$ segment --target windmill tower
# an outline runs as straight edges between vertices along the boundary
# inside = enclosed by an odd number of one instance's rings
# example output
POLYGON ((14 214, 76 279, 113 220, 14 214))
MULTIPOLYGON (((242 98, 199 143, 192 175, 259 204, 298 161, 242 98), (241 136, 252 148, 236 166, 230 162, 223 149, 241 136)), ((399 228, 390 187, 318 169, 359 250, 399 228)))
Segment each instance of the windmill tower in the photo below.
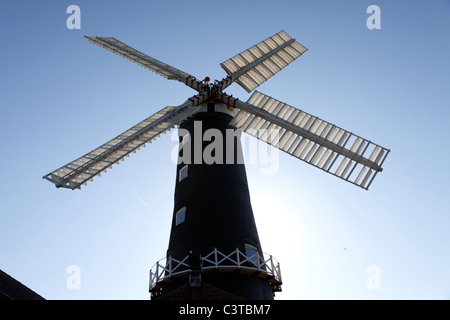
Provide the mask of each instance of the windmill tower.
POLYGON ((89 41, 138 64, 168 79, 181 82, 199 92, 177 107, 166 107, 99 147, 43 177, 59 187, 77 189, 127 156, 176 126, 180 137, 172 227, 166 258, 155 263, 150 272, 150 292, 153 299, 273 299, 274 293, 281 290, 282 279, 278 262, 271 256, 264 253, 259 238, 252 210, 244 164, 241 157, 240 133, 244 132, 320 169, 367 190, 381 168, 389 150, 326 121, 257 91, 253 92, 247 102, 243 102, 225 93, 225 89, 235 81, 249 93, 300 56, 307 50, 282 30, 221 64, 228 76, 212 84, 207 76, 202 82, 190 75, 142 53, 113 38, 87 37, 89 41))

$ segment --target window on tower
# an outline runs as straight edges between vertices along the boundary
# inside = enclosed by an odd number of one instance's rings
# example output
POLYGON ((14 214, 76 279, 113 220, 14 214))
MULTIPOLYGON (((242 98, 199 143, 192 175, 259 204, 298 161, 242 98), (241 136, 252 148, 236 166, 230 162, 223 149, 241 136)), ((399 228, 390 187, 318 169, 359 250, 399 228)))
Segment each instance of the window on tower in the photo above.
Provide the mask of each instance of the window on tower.
POLYGON ((177 226, 182 223, 185 222, 186 208, 187 207, 184 207, 180 209, 176 212, 176 226, 177 226))
POLYGON ((188 132, 187 131, 184 135, 179 137, 180 139, 180 146, 182 146, 188 144, 190 141, 190 133, 188 132))
POLYGON ((180 182, 188 177, 188 165, 186 165, 182 167, 179 171, 179 182, 180 182))
POLYGON ((256 265, 258 265, 258 252, 256 247, 249 244, 245 244, 245 253, 249 261, 255 264, 256 265))

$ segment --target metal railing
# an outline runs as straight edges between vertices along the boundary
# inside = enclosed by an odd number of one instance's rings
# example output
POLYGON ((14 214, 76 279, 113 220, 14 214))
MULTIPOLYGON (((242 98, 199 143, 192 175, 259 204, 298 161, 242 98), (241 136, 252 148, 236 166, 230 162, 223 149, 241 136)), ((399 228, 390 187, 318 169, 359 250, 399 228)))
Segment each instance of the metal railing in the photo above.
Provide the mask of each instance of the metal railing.
MULTIPOLYGON (((242 272, 253 272, 259 276, 269 279, 279 289, 282 282, 281 277, 280 265, 272 256, 256 251, 251 255, 248 255, 237 248, 230 253, 224 253, 215 248, 211 252, 201 257, 201 272, 205 272, 209 270, 214 271, 228 271, 239 270, 242 272)), ((170 256, 157 261, 150 271, 150 285, 149 290, 151 293, 157 285, 173 277, 180 276, 193 272, 190 268, 189 259, 190 255, 188 254, 181 261, 170 256)))

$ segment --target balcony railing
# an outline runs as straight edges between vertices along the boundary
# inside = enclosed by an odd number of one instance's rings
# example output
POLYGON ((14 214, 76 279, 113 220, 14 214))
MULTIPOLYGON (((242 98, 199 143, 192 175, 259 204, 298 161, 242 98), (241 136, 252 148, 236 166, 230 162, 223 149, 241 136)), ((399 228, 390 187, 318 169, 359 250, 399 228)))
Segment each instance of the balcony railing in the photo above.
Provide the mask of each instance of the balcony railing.
MULTIPOLYGON (((281 291, 281 287, 282 281, 281 276, 280 265, 272 256, 256 251, 250 255, 243 252, 238 248, 230 253, 224 253, 216 248, 200 258, 200 270, 194 270, 198 272, 206 273, 210 271, 221 272, 228 272, 237 271, 242 273, 251 274, 267 280, 272 287, 272 291, 281 291)), ((180 260, 176 259, 171 256, 160 260, 150 269, 150 286, 149 291, 154 295, 158 295, 165 283, 173 278, 186 276, 192 272, 189 260, 190 256, 189 254, 180 260)))

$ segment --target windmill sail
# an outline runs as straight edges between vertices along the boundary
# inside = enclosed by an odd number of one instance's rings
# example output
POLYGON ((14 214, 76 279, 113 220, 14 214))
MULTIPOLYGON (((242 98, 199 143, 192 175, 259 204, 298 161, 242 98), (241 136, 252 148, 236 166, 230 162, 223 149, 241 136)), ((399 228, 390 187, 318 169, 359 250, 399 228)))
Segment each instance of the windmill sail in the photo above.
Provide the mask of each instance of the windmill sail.
MULTIPOLYGON (((221 63, 221 67, 225 70, 231 79, 226 83, 228 85, 235 81, 240 85, 249 93, 296 59, 306 51, 307 49, 292 38, 286 32, 282 31, 264 40, 252 47, 240 53, 226 61, 221 63)), ((222 88, 224 90, 225 83, 222 88)))
POLYGON ((367 190, 378 172, 382 171, 382 165, 387 155, 389 150, 310 114, 274 99, 255 90, 246 103, 236 101, 235 106, 240 109, 232 121, 232 125, 257 138, 262 140, 283 151, 340 178, 366 189, 367 190))
POLYGON ((124 157, 138 150, 175 126, 195 113, 199 110, 199 106, 193 106, 191 101, 189 101, 178 107, 166 107, 104 144, 81 157, 42 177, 54 183, 56 187, 62 187, 72 189, 80 188, 94 177, 105 171, 113 165, 124 159, 124 157))
POLYGON ((208 78, 203 81, 199 81, 189 74, 142 53, 111 37, 86 37, 89 41, 144 67, 168 79, 179 81, 198 91, 198 94, 190 98, 181 106, 165 108, 108 142, 70 163, 44 176, 58 187, 76 189, 144 145, 199 111, 199 106, 208 102, 222 102, 233 108, 240 109, 232 121, 232 125, 312 165, 363 188, 368 189, 378 172, 382 171, 382 165, 390 150, 312 115, 256 91, 251 95, 246 104, 224 93, 223 89, 235 81, 247 91, 250 92, 302 55, 307 49, 292 38, 286 32, 281 31, 220 64, 229 76, 211 85, 208 78))
POLYGON ((177 80, 199 91, 203 91, 203 87, 200 81, 198 81, 191 75, 160 61, 145 54, 135 49, 112 37, 86 37, 89 41, 129 60, 137 64, 170 80, 177 80))

